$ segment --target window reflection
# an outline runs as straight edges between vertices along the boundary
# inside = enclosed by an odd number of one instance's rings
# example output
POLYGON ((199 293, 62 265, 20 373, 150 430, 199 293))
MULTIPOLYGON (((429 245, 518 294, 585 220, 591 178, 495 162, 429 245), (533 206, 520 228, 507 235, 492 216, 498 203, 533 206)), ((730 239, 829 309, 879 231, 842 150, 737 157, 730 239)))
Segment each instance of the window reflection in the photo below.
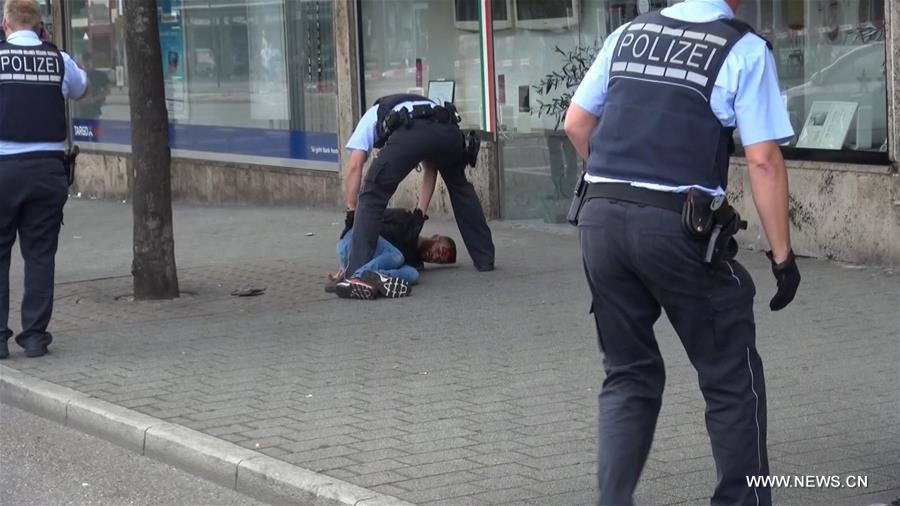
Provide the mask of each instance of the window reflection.
MULTIPOLYGON (((363 60, 362 76, 364 80, 366 107, 376 99, 387 94, 412 92, 427 95, 429 80, 455 80, 455 102, 462 118, 464 127, 480 128, 482 114, 481 45, 478 30, 477 2, 462 0, 362 0, 361 9, 363 60)), ((492 2, 503 21, 499 28, 508 23, 508 12, 504 0, 492 2)))
MULTIPOLYGON (((208 125, 336 132, 336 91, 331 21, 331 2, 324 0, 244 0, 225 2, 213 0, 158 0, 162 61, 170 121, 175 124, 208 125)), ((105 96, 90 98, 75 105, 78 118, 128 121, 129 117, 124 39, 124 26, 120 2, 107 0, 71 0, 67 5, 70 21, 70 47, 73 54, 103 86, 91 87, 105 96)))
MULTIPOLYGON (((887 150, 887 125, 885 63, 884 0, 745 0, 738 15, 772 43, 782 92, 796 135, 789 145, 814 149, 887 150)), ((570 0, 579 12, 565 16, 578 22, 547 31, 514 20, 510 29, 494 32, 500 140, 503 152, 504 216, 510 219, 540 219, 561 222, 567 209, 571 187, 580 170, 580 163, 557 126, 559 118, 540 106, 570 96, 575 88, 563 86, 547 94, 537 86, 548 74, 561 71, 569 54, 603 41, 609 33, 644 12, 679 3, 673 0, 570 0)), ((548 17, 560 9, 561 2, 544 5, 530 0, 526 5, 536 8, 529 17, 548 17)))

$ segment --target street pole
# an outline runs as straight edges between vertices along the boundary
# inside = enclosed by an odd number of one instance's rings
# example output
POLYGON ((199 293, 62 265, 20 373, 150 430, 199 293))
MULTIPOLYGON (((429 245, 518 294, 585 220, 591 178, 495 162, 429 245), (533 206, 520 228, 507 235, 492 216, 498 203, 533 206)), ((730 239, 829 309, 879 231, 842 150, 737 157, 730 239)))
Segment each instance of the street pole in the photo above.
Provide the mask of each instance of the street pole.
POLYGON ((133 259, 132 267, 134 294, 136 300, 177 298, 179 293, 174 250, 173 223, 171 196, 171 156, 169 144, 168 115, 166 105, 161 54, 157 0, 129 0, 124 3, 125 31, 132 138, 132 155, 133 259))

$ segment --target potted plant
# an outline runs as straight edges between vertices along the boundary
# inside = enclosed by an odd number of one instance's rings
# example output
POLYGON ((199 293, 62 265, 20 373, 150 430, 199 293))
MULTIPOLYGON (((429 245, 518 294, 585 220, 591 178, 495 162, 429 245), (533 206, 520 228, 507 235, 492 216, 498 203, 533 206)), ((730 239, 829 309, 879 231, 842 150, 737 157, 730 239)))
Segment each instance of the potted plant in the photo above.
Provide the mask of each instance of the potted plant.
POLYGON ((544 221, 558 223, 564 221, 572 190, 581 174, 581 162, 572 144, 560 129, 574 92, 595 59, 601 47, 599 42, 587 45, 579 45, 569 50, 563 50, 557 45, 553 51, 561 56, 562 66, 545 75, 538 84, 533 86, 537 97, 538 107, 533 110, 539 117, 548 116, 554 120, 554 128, 545 132, 547 141, 550 163, 550 175, 553 186, 553 193, 545 197, 544 221))

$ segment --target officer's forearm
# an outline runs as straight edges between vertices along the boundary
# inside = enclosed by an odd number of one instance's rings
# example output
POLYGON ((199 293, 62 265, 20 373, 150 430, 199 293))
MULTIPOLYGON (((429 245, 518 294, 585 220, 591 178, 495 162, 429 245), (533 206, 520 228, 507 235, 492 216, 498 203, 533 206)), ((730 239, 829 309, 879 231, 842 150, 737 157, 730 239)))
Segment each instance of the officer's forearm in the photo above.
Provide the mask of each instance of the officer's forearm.
POLYGON ((775 261, 779 263, 787 259, 791 247, 788 210, 788 178, 780 148, 773 142, 764 142, 745 147, 752 195, 766 236, 775 261))
POLYGON ((582 159, 587 160, 589 155, 589 141, 591 133, 599 121, 599 118, 593 115, 573 102, 567 110, 564 126, 565 132, 579 155, 582 159))
POLYGON ((356 168, 350 167, 347 172, 345 182, 345 200, 347 209, 355 209, 357 204, 358 195, 361 184, 362 167, 356 168))
POLYGON ((361 184, 363 168, 367 153, 360 150, 353 150, 349 157, 345 177, 345 200, 347 209, 355 209, 357 204, 357 200, 361 184))
POLYGON ((424 170, 423 179, 421 185, 417 204, 417 208, 421 210, 423 214, 427 214, 428 209, 435 189, 437 177, 437 168, 427 161, 422 163, 424 170))

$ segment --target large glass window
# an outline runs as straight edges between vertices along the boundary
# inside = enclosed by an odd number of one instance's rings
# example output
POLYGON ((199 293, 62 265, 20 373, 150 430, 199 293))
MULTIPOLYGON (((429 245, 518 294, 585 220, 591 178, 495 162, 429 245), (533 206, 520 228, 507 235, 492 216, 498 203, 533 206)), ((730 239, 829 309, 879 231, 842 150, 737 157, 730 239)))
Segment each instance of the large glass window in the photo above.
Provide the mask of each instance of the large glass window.
POLYGON ((542 219, 548 222, 564 222, 573 189, 581 173, 581 162, 562 129, 562 119, 569 100, 607 35, 642 12, 667 5, 665 1, 650 0, 513 0, 514 23, 509 30, 497 31, 494 38, 499 134, 503 164, 503 206, 505 219, 542 219))
MULTIPOLYGON (((477 1, 471 0, 361 0, 361 7, 363 74, 366 105, 370 105, 378 98, 389 94, 410 92, 424 94, 440 89, 448 89, 447 82, 452 81, 455 103, 466 127, 481 127, 483 107, 482 66, 477 1)), ((496 10, 505 21, 499 21, 500 26, 508 21, 509 13, 504 10, 508 2, 495 0, 496 10)))
MULTIPOLYGON (((247 158, 274 158, 269 163, 336 169, 337 156, 336 119, 336 91, 331 2, 326 0, 159 0, 159 23, 162 63, 173 148, 188 156, 253 161, 247 158)), ((74 105, 75 140, 117 144, 130 144, 129 109, 122 0, 73 0, 67 3, 70 26, 70 50, 89 72, 91 81, 90 96, 74 105)))
MULTIPOLYGON (((582 165, 562 131, 560 121, 570 98, 580 78, 608 34, 645 11, 673 5, 681 0, 510 0, 512 18, 504 29, 495 31, 494 38, 499 134, 502 149, 503 199, 504 218, 513 219, 541 219, 552 222, 563 221, 572 191, 582 165)), ((783 96, 796 134, 785 151, 787 157, 817 157, 827 159, 839 155, 844 159, 867 161, 887 149, 884 0, 744 0, 739 15, 772 43, 783 96)))
POLYGON ((796 135, 789 145, 797 148, 855 151, 887 151, 887 128, 885 52, 885 0, 744 0, 739 16, 749 22, 772 43, 784 97, 796 135))

